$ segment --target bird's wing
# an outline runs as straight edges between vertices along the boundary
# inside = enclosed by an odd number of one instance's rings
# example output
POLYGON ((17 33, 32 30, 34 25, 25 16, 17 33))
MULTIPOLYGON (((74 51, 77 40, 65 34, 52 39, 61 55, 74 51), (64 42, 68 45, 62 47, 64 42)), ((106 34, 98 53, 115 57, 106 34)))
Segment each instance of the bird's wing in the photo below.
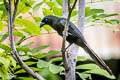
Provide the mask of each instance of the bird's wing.
MULTIPOLYGON (((83 41, 86 42, 85 39, 83 35, 77 27, 71 22, 69 22, 68 34, 69 32, 70 34, 79 38, 83 41)), ((60 21, 61 25, 65 26, 66 20, 65 18, 61 18, 60 21)))

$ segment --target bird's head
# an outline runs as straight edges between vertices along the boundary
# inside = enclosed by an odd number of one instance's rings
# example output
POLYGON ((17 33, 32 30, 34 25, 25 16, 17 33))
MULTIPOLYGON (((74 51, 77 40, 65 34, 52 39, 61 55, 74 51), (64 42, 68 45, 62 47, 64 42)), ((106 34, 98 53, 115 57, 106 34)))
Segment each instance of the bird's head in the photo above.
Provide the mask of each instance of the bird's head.
POLYGON ((58 17, 51 15, 47 15, 49 16, 45 16, 42 20, 40 24, 40 28, 47 24, 48 25, 52 26, 53 23, 58 17))

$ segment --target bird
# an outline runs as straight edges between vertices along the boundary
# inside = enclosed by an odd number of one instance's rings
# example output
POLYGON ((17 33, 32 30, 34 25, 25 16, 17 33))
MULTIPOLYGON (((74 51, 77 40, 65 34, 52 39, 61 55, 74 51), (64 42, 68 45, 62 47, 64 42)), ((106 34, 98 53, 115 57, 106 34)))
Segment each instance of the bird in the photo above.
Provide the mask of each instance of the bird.
MULTIPOLYGON (((68 30, 67 34, 66 39, 70 44, 74 44, 73 43, 81 47, 85 50, 85 52, 89 54, 90 56, 99 67, 103 69, 108 71, 108 73, 112 75, 113 74, 111 70, 99 56, 92 50, 86 41, 83 35, 77 27, 70 21, 69 20, 68 30)), ((40 26, 41 29, 44 25, 49 25, 50 26, 56 31, 57 31, 58 34, 63 37, 63 32, 65 27, 66 21, 66 19, 64 18, 59 17, 52 15, 47 15, 49 16, 45 16, 41 21, 40 26)))

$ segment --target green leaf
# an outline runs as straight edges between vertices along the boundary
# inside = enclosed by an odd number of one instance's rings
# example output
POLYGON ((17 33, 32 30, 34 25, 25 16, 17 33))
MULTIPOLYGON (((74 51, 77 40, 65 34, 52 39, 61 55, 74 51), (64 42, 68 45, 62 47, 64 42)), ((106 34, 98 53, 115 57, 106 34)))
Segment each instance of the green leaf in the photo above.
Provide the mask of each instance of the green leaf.
POLYGON ((31 51, 30 50, 28 47, 22 46, 17 46, 17 48, 16 48, 18 52, 22 51, 26 53, 31 51))
POLYGON ((78 11, 77 10, 73 10, 71 16, 73 16, 77 15, 78 11))
POLYGON ((77 59, 77 61, 84 61, 88 59, 88 57, 82 56, 78 56, 77 59))
POLYGON ((10 63, 6 58, 2 57, 0 57, 0 62, 4 65, 5 69, 8 69, 10 63))
POLYGON ((49 56, 54 55, 60 53, 60 51, 50 50, 52 51, 47 52, 49 53, 43 53, 41 54, 39 53, 31 56, 38 58, 38 59, 49 56))
POLYGON ((61 51, 51 50, 47 53, 49 54, 53 55, 51 54, 56 54, 61 53, 61 51))
POLYGON ((35 79, 31 77, 32 78, 28 77, 17 77, 17 79, 22 80, 38 80, 36 79, 35 79))
POLYGON ((57 6, 53 6, 52 10, 53 8, 53 13, 57 16, 62 16, 62 8, 58 8, 57 6))
POLYGON ((31 58, 28 56, 20 56, 21 60, 27 60, 31 58))
POLYGON ((62 57, 58 57, 56 58, 52 58, 50 61, 50 63, 60 61, 62 61, 62 57))
POLYGON ((29 66, 36 64, 38 62, 24 62, 29 66))
MULTIPOLYGON (((63 0, 56 0, 57 3, 61 6, 62 6, 63 0)), ((70 0, 70 1, 71 1, 72 0, 70 0)))
POLYGON ((41 20, 41 18, 40 17, 32 16, 33 18, 36 22, 40 22, 41 20))
POLYGON ((21 70, 18 70, 14 73, 16 74, 25 73, 27 72, 23 69, 19 69, 21 70))
POLYGON ((91 76, 91 74, 88 74, 76 72, 82 80, 87 80, 85 79, 91 76))
POLYGON ((85 17, 85 24, 87 24, 93 21, 94 20, 92 16, 87 16, 89 17, 85 17))
POLYGON ((106 71, 102 69, 95 69, 87 71, 83 72, 85 73, 88 73, 101 75, 111 79, 115 79, 115 76, 113 75, 111 75, 106 71))
POLYGON ((29 47, 36 42, 31 41, 33 42, 30 42, 24 45, 24 47, 29 47))
POLYGON ((11 56, 10 59, 13 66, 14 67, 16 67, 16 62, 11 56))
POLYGON ((90 13, 91 15, 100 13, 104 13, 104 10, 102 9, 91 9, 90 13))
POLYGON ((1 19, 5 19, 6 16, 7 18, 7 11, 4 7, 3 12, 1 19))
POLYGON ((35 67, 29 67, 34 71, 40 71, 40 69, 35 67))
POLYGON ((0 31, 3 31, 4 29, 4 25, 2 21, 0 21, 0 31))
POLYGON ((62 67, 51 64, 49 66, 50 73, 51 72, 54 74, 56 74, 64 70, 63 69, 62 67))
POLYGON ((116 14, 101 14, 97 16, 100 18, 106 18, 107 17, 118 16, 118 14, 114 13, 116 14))
POLYGON ((84 65, 80 65, 76 66, 76 69, 100 69, 99 66, 98 66, 95 64, 82 64, 84 65))
POLYGON ((50 45, 42 45, 44 46, 39 46, 35 48, 34 48, 30 51, 33 53, 35 53, 43 49, 50 47, 50 45))
POLYGON ((43 3, 44 2, 41 2, 37 4, 32 8, 33 12, 33 13, 37 12, 40 7, 43 3))
POLYGON ((40 35, 40 29, 36 24, 29 20, 25 19, 16 18, 15 24, 20 25, 26 27, 22 30, 25 30, 29 33, 37 35, 40 35))
POLYGON ((51 1, 44 1, 44 3, 46 3, 50 8, 54 8, 53 7, 55 4, 51 1))
MULTIPOLYGON (((56 0, 57 4, 58 3, 61 7, 63 3, 63 0, 56 0)), ((70 0, 70 3, 73 3, 74 1, 75 0, 70 0)))
POLYGON ((8 32, 7 32, 3 35, 2 36, 0 40, 0 42, 6 41, 5 40, 8 36, 8 32))
POLYGON ((34 2, 35 1, 27 1, 23 2, 25 1, 20 1, 18 5, 17 15, 20 13, 24 13, 28 12, 31 8, 31 7, 34 2))
POLYGON ((91 10, 90 7, 85 7, 85 16, 88 16, 89 15, 91 10))
POLYGON ((44 29, 48 31, 49 32, 50 32, 52 28, 50 27, 52 26, 46 25, 42 26, 44 27, 44 29))
POLYGON ((7 70, 5 68, 1 67, 0 68, 0 74, 2 78, 2 80, 6 80, 7 76, 7 70))
POLYGON ((23 33, 22 33, 18 31, 13 31, 13 34, 20 37, 24 37, 23 33))
POLYGON ((11 50, 9 46, 8 48, 8 46, 4 44, 0 44, 0 48, 4 50, 6 52, 4 53, 9 53, 11 50))
POLYGON ((52 11, 48 9, 44 8, 42 8, 44 16, 51 15, 53 15, 52 11))
POLYGON ((45 61, 41 60, 40 59, 37 63, 37 67, 40 68, 44 68, 49 66, 49 63, 45 61))

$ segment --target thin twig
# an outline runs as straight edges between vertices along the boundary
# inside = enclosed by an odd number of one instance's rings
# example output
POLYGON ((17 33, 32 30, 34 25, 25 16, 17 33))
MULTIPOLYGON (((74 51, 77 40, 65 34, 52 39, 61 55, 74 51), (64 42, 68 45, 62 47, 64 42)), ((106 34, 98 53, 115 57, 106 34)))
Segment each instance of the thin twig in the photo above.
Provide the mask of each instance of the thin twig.
POLYGON ((14 37, 13 37, 12 27, 14 23, 15 17, 17 11, 17 6, 18 6, 18 0, 16 1, 15 6, 16 6, 16 9, 15 9, 16 11, 14 11, 14 15, 12 20, 12 14, 11 14, 11 5, 12 5, 11 2, 12 2, 11 0, 8 0, 9 4, 8 6, 6 0, 4 0, 4 3, 7 10, 8 11, 8 32, 9 32, 9 39, 10 39, 11 47, 12 48, 12 51, 11 53, 13 57, 18 62, 18 64, 20 64, 20 65, 23 69, 26 70, 29 74, 38 79, 38 80, 46 80, 41 76, 38 73, 34 72, 32 69, 29 68, 20 58, 17 52, 16 47, 15 48, 14 37), (12 21, 13 20, 13 21, 12 21))
POLYGON ((15 7, 12 20, 12 27, 13 25, 14 24, 17 11, 17 7, 18 7, 19 0, 14 0, 14 7, 15 7))

